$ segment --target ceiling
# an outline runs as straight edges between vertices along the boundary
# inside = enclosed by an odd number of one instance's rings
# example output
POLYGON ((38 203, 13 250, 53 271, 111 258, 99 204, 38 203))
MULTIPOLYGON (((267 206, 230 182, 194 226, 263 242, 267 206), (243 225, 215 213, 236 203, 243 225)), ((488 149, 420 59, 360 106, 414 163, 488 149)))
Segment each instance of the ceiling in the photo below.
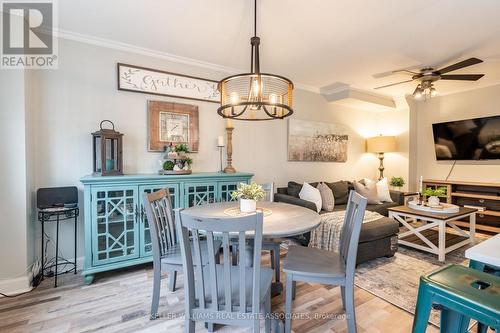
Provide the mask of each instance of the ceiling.
MULTIPOLYGON (((378 86, 407 79, 406 75, 387 75, 391 71, 397 69, 417 69, 425 66, 440 67, 471 57, 478 57, 486 62, 453 73, 485 73, 485 77, 477 82, 436 82, 439 93, 446 94, 500 83, 500 0, 348 0, 336 1, 314 0, 258 0, 259 34, 261 38, 261 70, 287 76, 295 82, 317 89, 340 82, 359 89, 371 90, 378 86)), ((240 70, 248 70, 250 62, 250 39, 253 27, 253 1, 249 0, 119 0, 66 0, 58 2, 60 30, 118 42, 240 70)), ((412 92, 416 84, 411 83, 375 91, 386 95, 399 96, 412 92)))

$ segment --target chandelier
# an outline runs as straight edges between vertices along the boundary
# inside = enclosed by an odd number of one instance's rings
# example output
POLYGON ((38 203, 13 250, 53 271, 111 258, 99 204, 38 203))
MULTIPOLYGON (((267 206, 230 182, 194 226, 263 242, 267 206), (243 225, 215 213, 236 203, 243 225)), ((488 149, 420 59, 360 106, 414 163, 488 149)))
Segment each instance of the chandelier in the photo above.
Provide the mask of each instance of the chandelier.
POLYGON ((218 87, 221 97, 221 106, 217 109, 218 114, 224 118, 253 121, 264 120, 282 119, 293 114, 292 103, 292 99, 293 85, 292 81, 282 76, 260 72, 260 68, 259 49, 260 39, 257 35, 257 0, 254 0, 254 36, 250 39, 251 45, 251 66, 250 73, 239 74, 227 77, 223 79, 218 83, 218 87))

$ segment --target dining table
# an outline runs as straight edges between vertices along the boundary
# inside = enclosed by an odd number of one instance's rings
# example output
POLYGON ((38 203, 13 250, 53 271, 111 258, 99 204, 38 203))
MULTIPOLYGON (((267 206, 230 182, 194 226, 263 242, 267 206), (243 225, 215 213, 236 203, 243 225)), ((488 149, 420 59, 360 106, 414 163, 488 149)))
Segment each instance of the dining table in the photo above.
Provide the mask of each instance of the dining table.
MULTIPOLYGON (((263 240, 267 240, 271 241, 303 234, 315 229, 320 223, 320 215, 316 212, 310 209, 285 203, 284 202, 261 202, 257 202, 257 210, 263 211, 263 240)), ((209 218, 223 218, 238 217, 247 214, 240 211, 238 202, 220 202, 191 207, 183 210, 182 213, 198 219, 209 218)), ((272 295, 280 294, 283 289, 283 284, 278 280, 272 284, 272 295)), ((253 260, 253 252, 251 249, 245 253, 247 257, 246 263, 252 264, 253 260)), ((247 233, 247 237, 252 237, 252 233, 247 233)), ((237 237, 237 233, 233 236, 237 237)))

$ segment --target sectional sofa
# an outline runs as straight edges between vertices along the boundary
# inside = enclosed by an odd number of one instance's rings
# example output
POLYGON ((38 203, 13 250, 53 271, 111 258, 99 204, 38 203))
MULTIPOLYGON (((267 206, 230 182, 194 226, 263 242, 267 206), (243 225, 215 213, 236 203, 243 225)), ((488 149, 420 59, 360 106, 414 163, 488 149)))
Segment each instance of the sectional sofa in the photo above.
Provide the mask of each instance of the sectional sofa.
MULTIPOLYGON (((367 210, 379 213, 385 217, 375 221, 363 223, 360 236, 357 259, 357 264, 379 257, 392 257, 397 250, 397 234, 399 230, 399 224, 395 221, 387 217, 389 207, 401 205, 404 203, 404 198, 403 193, 395 191, 390 191, 392 203, 373 204, 367 205, 367 210)), ((287 187, 277 188, 277 192, 274 197, 274 201, 292 204, 304 207, 316 211, 316 206, 314 202, 303 200, 298 197, 303 185, 290 180, 287 187)), ((333 183, 323 182, 331 188, 334 195, 335 201, 334 211, 338 211, 345 210, 350 190, 355 189, 350 181, 338 181, 333 183)), ((298 242, 305 246, 309 244, 310 232, 295 238, 298 242)), ((319 182, 313 182, 309 185, 316 187, 319 182)), ((319 215, 327 212, 325 211, 320 211, 319 215)))

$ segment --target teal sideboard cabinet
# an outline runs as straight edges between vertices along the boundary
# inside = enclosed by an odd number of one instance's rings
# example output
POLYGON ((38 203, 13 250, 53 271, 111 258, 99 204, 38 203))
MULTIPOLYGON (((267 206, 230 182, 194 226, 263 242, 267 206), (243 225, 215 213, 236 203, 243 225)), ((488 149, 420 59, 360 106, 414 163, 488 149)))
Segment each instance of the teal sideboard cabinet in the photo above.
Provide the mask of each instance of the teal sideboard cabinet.
POLYGON ((82 274, 87 284, 92 283, 95 273, 126 267, 152 261, 152 247, 148 223, 141 198, 143 192, 150 193, 162 188, 168 188, 171 194, 174 208, 184 208, 214 202, 229 201, 231 192, 237 188, 238 183, 242 182, 249 183, 254 174, 248 173, 236 173, 232 174, 216 173, 193 173, 189 175, 134 175, 112 176, 86 176, 80 180, 84 187, 85 257, 84 266, 82 274))

